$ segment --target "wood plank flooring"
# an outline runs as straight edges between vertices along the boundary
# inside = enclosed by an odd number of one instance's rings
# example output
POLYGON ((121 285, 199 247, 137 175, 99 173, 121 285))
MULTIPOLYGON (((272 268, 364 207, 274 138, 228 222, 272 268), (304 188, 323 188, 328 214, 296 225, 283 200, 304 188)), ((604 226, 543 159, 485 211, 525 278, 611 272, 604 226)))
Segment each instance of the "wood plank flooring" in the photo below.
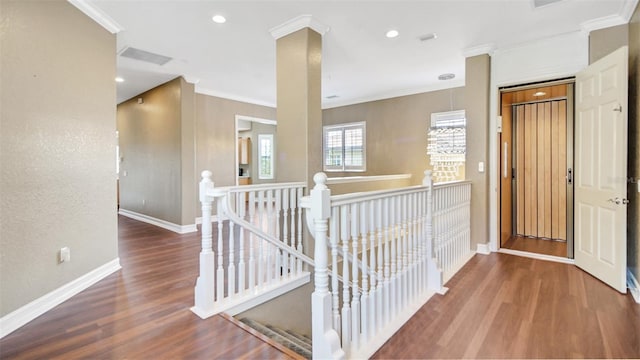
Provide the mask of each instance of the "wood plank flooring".
POLYGON ((128 359, 290 359, 292 354, 284 353, 222 316, 215 316, 203 321, 189 310, 193 303, 193 290, 198 271, 198 256, 200 249, 199 233, 179 235, 163 229, 120 216, 119 221, 119 252, 122 269, 99 282, 4 338, 0 340, 0 359, 99 359, 103 358, 128 359))
POLYGON ((436 295, 374 355, 374 359, 480 358, 640 358, 640 305, 634 302, 630 294, 620 294, 574 266, 498 253, 486 256, 476 255, 448 282, 449 292, 444 296, 436 295))
POLYGON ((567 243, 562 241, 557 241, 548 239, 544 239, 521 236, 511 236, 502 247, 506 249, 517 250, 541 254, 567 258, 567 243))
MULTIPOLYGON (((451 290, 444 296, 436 295, 373 357, 391 359, 430 358, 640 358, 640 305, 634 303, 630 295, 621 295, 574 266, 494 253, 488 256, 476 255, 447 285, 451 290)), ((108 277, 11 334, 0 340, 0 359, 288 359, 296 355, 279 351, 222 316, 202 320, 188 310, 193 302, 193 288, 198 269, 199 234, 180 235, 120 216, 120 256, 123 269, 108 277)))

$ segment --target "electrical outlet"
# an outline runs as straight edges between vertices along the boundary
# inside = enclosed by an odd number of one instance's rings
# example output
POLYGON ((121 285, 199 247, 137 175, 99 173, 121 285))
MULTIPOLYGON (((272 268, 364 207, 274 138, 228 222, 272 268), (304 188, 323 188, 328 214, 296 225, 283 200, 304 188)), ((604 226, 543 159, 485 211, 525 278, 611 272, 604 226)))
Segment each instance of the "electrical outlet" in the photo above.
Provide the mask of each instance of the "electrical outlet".
POLYGON ((70 261, 70 248, 68 247, 64 247, 60 249, 59 254, 59 262, 61 263, 70 261))

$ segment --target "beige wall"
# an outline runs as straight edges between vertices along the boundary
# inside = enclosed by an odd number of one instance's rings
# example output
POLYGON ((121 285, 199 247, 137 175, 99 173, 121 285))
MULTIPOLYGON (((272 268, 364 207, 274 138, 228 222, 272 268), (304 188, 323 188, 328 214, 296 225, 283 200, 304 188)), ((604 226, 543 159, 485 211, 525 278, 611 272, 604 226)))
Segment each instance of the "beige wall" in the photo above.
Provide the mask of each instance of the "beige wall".
POLYGON ((592 31, 589 35, 589 62, 590 64, 596 61, 617 49, 628 44, 629 38, 628 24, 625 24, 617 26, 601 29, 602 30, 592 31))
POLYGON ((489 192, 489 98, 491 63, 491 58, 487 54, 466 58, 465 106, 467 123, 466 173, 466 178, 472 182, 471 205, 471 235, 472 249, 476 250, 476 244, 489 242, 489 194, 494 192, 489 192), (484 172, 477 171, 479 162, 484 162, 484 172))
POLYGON ((628 195, 630 202, 628 209, 628 225, 627 242, 628 266, 633 273, 636 279, 640 281, 640 195, 639 191, 640 175, 640 59, 640 6, 637 6, 629 24, 629 129, 629 162, 628 175, 633 181, 628 183, 628 195))
MULTIPOLYGON (((412 175, 411 184, 421 184, 425 170, 430 168, 429 159, 426 153, 427 141, 427 131, 430 125, 430 113, 464 109, 464 87, 417 94, 323 110, 323 125, 332 125, 344 123, 366 121, 366 150, 367 172, 328 172, 329 177, 371 175, 383 175, 408 173, 412 175)), ((321 154, 322 146, 321 140, 316 151, 321 154)), ((322 140, 322 131, 315 136, 322 140)))
POLYGON ((197 194, 199 177, 195 170, 195 96, 194 85, 186 82, 182 78, 180 82, 181 104, 181 201, 181 224, 193 224, 196 217, 200 216, 199 212, 196 212, 196 205, 198 202, 197 194))
POLYGON ((0 70, 1 76, 0 189, 0 317, 5 315, 117 258, 116 178, 115 173, 115 96, 116 38, 64 0, 36 1, 4 1, 0 2, 0 70), (58 264, 58 250, 67 245, 71 251, 71 262, 58 264))
MULTIPOLYGON (((236 141, 235 116, 239 115, 267 119, 276 119, 276 112, 274 108, 246 103, 200 94, 196 94, 196 182, 200 181, 200 175, 203 170, 212 170, 215 186, 228 186, 235 185, 238 169, 236 161, 236 141)), ((199 209, 196 214, 200 214, 199 209)))
POLYGON ((322 36, 309 28, 305 28, 276 40, 277 111, 277 119, 278 125, 276 141, 278 145, 278 149, 276 161, 276 177, 279 182, 300 181, 312 182, 312 178, 315 173, 321 171, 321 153, 314 150, 322 148, 322 137, 316 134, 322 134, 321 86, 321 64, 322 36))
MULTIPOLYGON (((180 225, 182 224, 182 126, 182 98, 181 94, 183 79, 178 78, 148 91, 118 105, 117 112, 121 163, 120 168, 120 208, 180 225), (142 103, 138 103, 138 99, 142 99, 142 103)), ((196 218, 193 218, 185 224, 193 224, 196 218)))

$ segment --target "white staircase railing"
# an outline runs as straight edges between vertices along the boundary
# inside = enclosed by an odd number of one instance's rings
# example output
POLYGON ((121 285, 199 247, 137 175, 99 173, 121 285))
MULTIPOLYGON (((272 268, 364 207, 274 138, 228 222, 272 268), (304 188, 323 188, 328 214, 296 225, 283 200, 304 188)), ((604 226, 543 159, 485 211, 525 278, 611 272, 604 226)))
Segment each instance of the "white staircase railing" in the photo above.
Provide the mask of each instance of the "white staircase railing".
POLYGON ((200 271, 195 288, 195 304, 192 311, 204 319, 223 311, 234 315, 309 282, 311 274, 303 268, 303 263, 313 265, 313 260, 302 253, 302 211, 297 205, 303 193, 306 183, 283 183, 215 188, 209 171, 203 171, 200 186, 200 199, 202 206, 202 248, 200 254, 200 271), (214 201, 216 205, 216 219, 211 218, 214 201), (212 220, 217 223, 217 232, 214 239, 212 220))
POLYGON ((307 225, 315 240, 315 290, 312 296, 312 333, 314 358, 368 358, 388 340, 435 292, 444 293, 442 263, 449 275, 458 264, 472 253, 468 235, 470 182, 461 182, 433 186, 430 171, 426 171, 423 185, 398 189, 331 196, 326 184, 326 175, 320 172, 314 176, 315 185, 309 197, 303 198, 301 207, 306 208, 307 225))
POLYGON ((470 232, 470 213, 471 181, 456 181, 445 183, 435 184, 433 192, 433 224, 434 254, 443 272, 443 282, 447 281, 476 253, 471 249, 470 232))

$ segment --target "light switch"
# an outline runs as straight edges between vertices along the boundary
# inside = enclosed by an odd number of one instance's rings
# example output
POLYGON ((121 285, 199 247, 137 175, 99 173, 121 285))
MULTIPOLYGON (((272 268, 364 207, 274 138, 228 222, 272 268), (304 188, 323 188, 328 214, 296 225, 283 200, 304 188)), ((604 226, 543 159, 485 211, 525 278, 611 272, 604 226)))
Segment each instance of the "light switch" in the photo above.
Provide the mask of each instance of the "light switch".
POLYGON ((478 172, 483 173, 485 169, 484 162, 479 162, 478 165, 478 172))

